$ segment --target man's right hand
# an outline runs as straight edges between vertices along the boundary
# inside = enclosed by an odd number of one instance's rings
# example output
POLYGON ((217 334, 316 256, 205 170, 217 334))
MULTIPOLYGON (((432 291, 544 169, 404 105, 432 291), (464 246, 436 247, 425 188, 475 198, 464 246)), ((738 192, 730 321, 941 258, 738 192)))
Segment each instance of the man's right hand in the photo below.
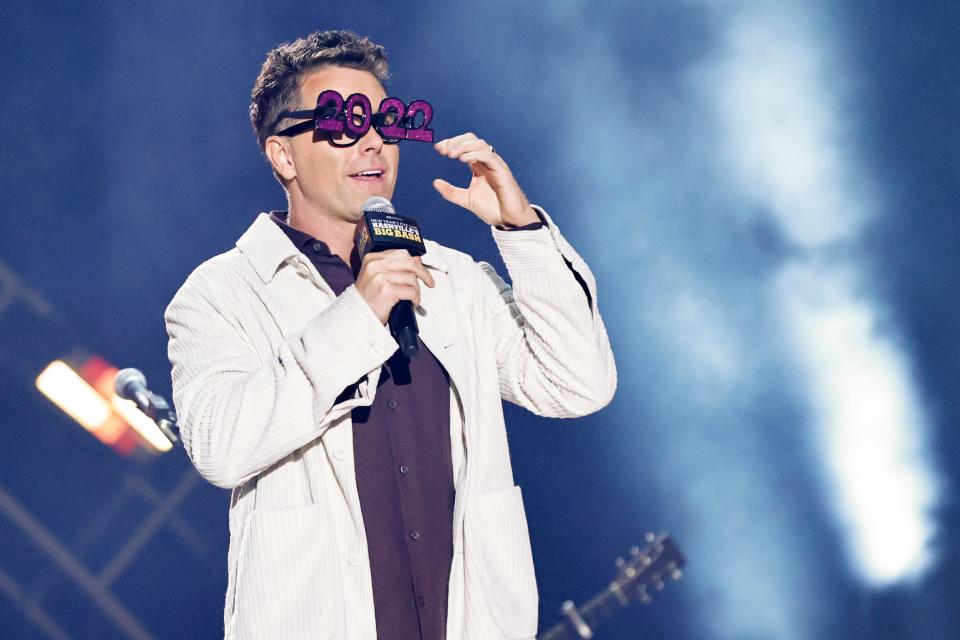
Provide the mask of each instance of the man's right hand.
POLYGON ((385 324, 393 307, 401 300, 411 301, 415 306, 420 304, 420 281, 432 288, 436 285, 431 275, 421 261, 420 257, 412 257, 404 248, 367 254, 363 260, 355 285, 357 290, 369 305, 381 322, 385 324))

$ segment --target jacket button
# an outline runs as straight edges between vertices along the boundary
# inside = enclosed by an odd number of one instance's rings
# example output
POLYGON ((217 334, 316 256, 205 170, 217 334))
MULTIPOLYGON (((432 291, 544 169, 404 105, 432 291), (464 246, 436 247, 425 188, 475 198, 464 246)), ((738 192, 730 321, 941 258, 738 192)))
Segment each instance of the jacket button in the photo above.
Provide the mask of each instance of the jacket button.
POLYGON ((403 465, 402 464, 399 468, 399 472, 403 475, 404 475, 408 474, 409 470, 407 466, 403 465))
POLYGON ((387 403, 387 404, 390 409, 394 409, 396 408, 398 404, 396 400, 394 399, 390 399, 387 403))
POLYGON ((415 541, 419 539, 421 534, 418 530, 411 530, 409 535, 411 539, 415 541))

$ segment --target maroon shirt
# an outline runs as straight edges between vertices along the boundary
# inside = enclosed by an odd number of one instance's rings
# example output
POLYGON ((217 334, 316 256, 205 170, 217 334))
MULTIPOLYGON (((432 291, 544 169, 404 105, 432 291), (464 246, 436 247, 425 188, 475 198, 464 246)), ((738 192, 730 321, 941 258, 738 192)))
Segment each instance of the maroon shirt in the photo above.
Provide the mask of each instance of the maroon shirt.
MULTIPOLYGON (((455 494, 451 458, 449 380, 445 371, 424 343, 418 356, 409 361, 397 351, 384 365, 372 405, 352 410, 354 454, 357 484, 367 539, 378 637, 383 639, 438 640, 445 638, 449 573, 453 552, 453 511, 455 494)), ((286 212, 271 212, 271 217, 301 252, 309 259, 337 296, 356 281, 354 271, 324 243, 286 224, 286 212)), ((348 387, 342 395, 352 395, 354 389, 348 387)))

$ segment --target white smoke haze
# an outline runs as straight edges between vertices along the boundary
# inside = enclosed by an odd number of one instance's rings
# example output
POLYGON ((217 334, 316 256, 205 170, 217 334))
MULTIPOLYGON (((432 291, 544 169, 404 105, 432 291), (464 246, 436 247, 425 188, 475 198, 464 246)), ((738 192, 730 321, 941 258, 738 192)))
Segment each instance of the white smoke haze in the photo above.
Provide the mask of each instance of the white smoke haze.
POLYGON ((897 344, 895 327, 885 336, 876 329, 878 302, 853 287, 863 278, 856 242, 871 214, 873 197, 857 172, 859 164, 843 131, 854 123, 843 119, 842 99, 832 87, 830 72, 842 74, 844 69, 825 54, 832 50, 831 33, 815 33, 808 7, 771 15, 751 4, 733 15, 728 28, 729 54, 717 65, 717 89, 726 136, 726 158, 733 162, 742 192, 762 205, 757 209, 775 222, 794 251, 775 276, 775 304, 784 313, 784 330, 809 387, 810 409, 836 519, 843 528, 852 565, 868 584, 883 586, 920 575, 932 560, 929 546, 935 531, 933 516, 937 493, 925 441, 928 428, 909 371, 909 358, 897 344))
POLYGON ((829 57, 831 33, 813 35, 806 6, 778 4, 776 9, 755 3, 741 3, 739 9, 732 11, 725 26, 726 51, 711 71, 726 141, 726 161, 732 167, 742 195, 754 200, 774 219, 787 239, 799 248, 809 250, 855 238, 871 207, 866 192, 859 183, 856 160, 848 152, 834 88, 843 72, 829 57))
MULTIPOLYGON (((771 346, 764 333, 770 322, 765 300, 769 273, 754 270, 756 248, 740 245, 751 230, 742 220, 743 198, 718 181, 717 143, 723 136, 716 126, 715 97, 703 88, 704 69, 711 64, 710 49, 676 76, 662 75, 657 93, 640 95, 625 80, 635 75, 634 61, 622 60, 601 23, 588 35, 590 43, 558 62, 571 81, 564 91, 580 90, 585 96, 602 96, 604 127, 567 143, 564 173, 582 179, 583 209, 604 212, 604 224, 585 225, 580 234, 596 233, 594 251, 605 287, 603 302, 613 328, 619 363, 631 363, 618 393, 633 400, 621 405, 627 425, 639 404, 654 422, 630 431, 651 449, 649 478, 680 515, 677 534, 690 556, 706 564, 691 568, 683 589, 695 616, 696 637, 726 639, 743 638, 806 639, 819 632, 822 604, 816 594, 817 566, 804 557, 803 517, 792 510, 776 480, 783 462, 764 424, 755 422, 756 408, 764 403, 771 346), (622 252, 603 252, 614 236, 622 252)), ((591 117, 598 107, 595 101, 571 103, 574 121, 591 117)))
MULTIPOLYGON (((562 174, 578 177, 583 209, 604 212, 604 224, 585 225, 580 234, 594 233, 606 308, 613 308, 611 322, 619 359, 641 370, 625 372, 619 394, 642 404, 655 421, 640 434, 647 448, 656 449, 653 476, 686 519, 680 534, 692 558, 711 561, 708 569, 690 572, 687 586, 703 637, 795 640, 832 635, 816 550, 808 549, 806 515, 778 485, 785 466, 821 483, 854 575, 871 587, 918 577, 930 564, 937 490, 933 464, 925 445, 926 419, 895 324, 879 330, 882 302, 872 297, 858 241, 875 211, 876 194, 856 155, 855 112, 845 93, 849 85, 838 33, 812 3, 706 2, 701 7, 715 35, 685 67, 664 72, 642 96, 630 82, 642 60, 626 60, 614 45, 619 25, 568 13, 572 28, 588 30, 587 43, 573 52, 556 51, 569 83, 560 90, 596 98, 572 103, 574 121, 589 121, 601 103, 605 126, 568 142, 562 174), (777 401, 800 404, 796 415, 777 425, 778 438, 757 408, 777 401), (797 450, 782 450, 783 433, 797 432, 797 450), (603 251, 614 236, 623 252, 603 251), (625 291, 609 293, 617 280, 625 291)), ((635 407, 622 407, 627 420, 635 407)))
POLYGON ((933 560, 931 545, 935 530, 932 514, 939 494, 927 451, 925 417, 916 397, 904 355, 883 331, 877 308, 857 293, 853 270, 808 264, 792 264, 783 269, 775 291, 799 361, 807 371, 811 401, 816 419, 825 468, 835 485, 833 506, 840 522, 847 528, 852 567, 870 583, 881 586, 920 577, 933 560))

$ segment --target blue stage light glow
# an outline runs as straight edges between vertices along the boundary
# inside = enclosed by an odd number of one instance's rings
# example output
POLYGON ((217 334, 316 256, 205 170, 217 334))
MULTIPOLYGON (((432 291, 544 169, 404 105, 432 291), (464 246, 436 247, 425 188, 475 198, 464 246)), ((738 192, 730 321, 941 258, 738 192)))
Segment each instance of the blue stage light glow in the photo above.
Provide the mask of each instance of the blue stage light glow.
POLYGON ((854 107, 837 78, 850 77, 835 52, 830 31, 815 28, 818 17, 807 4, 777 9, 746 3, 728 15, 724 53, 719 58, 714 82, 725 154, 741 192, 757 205, 754 210, 776 227, 790 254, 775 268, 772 301, 781 314, 786 357, 795 361, 823 465, 822 476, 853 567, 866 584, 882 586, 922 574, 931 561, 930 544, 935 532, 936 483, 925 441, 928 429, 922 405, 910 374, 910 356, 900 345, 896 324, 883 317, 882 302, 874 293, 857 243, 875 212, 876 195, 856 153, 852 136, 854 107))
MULTIPOLYGON (((872 588, 920 575, 930 564, 938 492, 934 461, 925 447, 928 427, 919 389, 910 374, 911 356, 870 282, 869 259, 859 242, 876 209, 877 190, 857 154, 855 103, 850 92, 854 70, 845 67, 839 31, 810 3, 706 2, 688 12, 702 16, 703 24, 671 25, 672 48, 650 61, 639 44, 623 54, 629 20, 596 14, 577 38, 582 46, 555 60, 566 77, 557 90, 570 96, 573 122, 595 118, 600 95, 604 124, 587 136, 571 136, 561 148, 565 174, 577 176, 573 207, 604 213, 603 222, 589 221, 577 232, 593 239, 587 252, 603 285, 600 302, 610 325, 622 375, 615 411, 642 445, 649 470, 638 481, 658 484, 663 501, 673 503, 680 534, 692 557, 711 558, 711 571, 687 573, 703 638, 765 637, 786 640, 831 636, 829 600, 818 588, 828 574, 812 530, 831 518, 855 579, 872 588), (609 251, 612 237, 621 251, 609 251)), ((626 466, 636 469, 637 449, 617 444, 626 466)), ((579 3, 568 3, 564 16, 574 21, 579 3)))

